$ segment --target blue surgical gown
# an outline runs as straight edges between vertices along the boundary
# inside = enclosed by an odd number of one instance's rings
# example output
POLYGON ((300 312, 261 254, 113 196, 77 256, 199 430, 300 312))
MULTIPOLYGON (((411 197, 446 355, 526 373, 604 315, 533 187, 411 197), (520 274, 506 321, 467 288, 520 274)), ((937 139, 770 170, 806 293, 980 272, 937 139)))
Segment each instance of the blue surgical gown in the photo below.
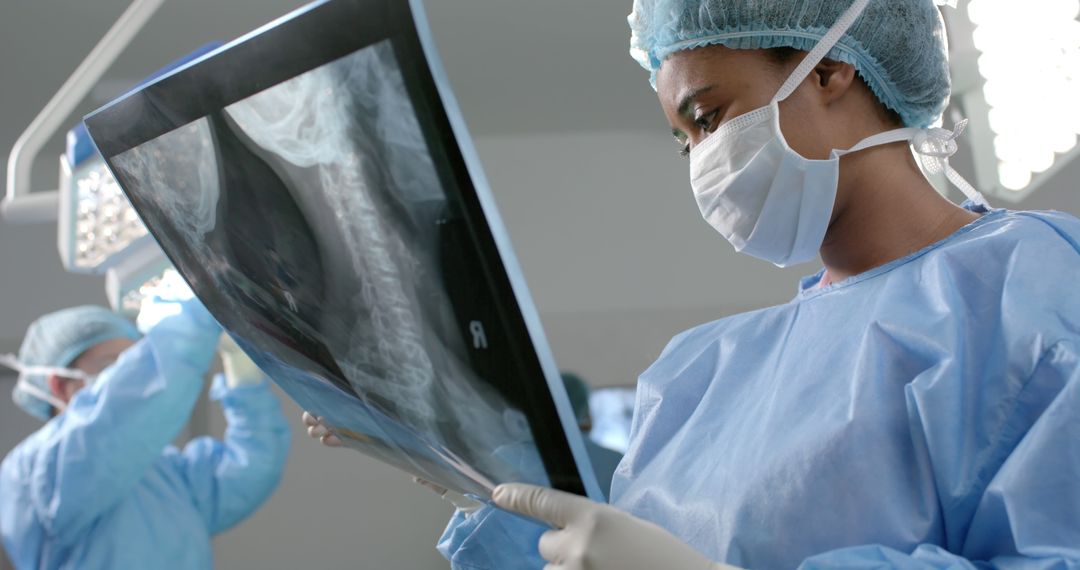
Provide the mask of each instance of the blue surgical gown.
POLYGON ((290 441, 290 431, 278 401, 266 383, 229 389, 219 374, 211 389, 211 397, 222 403, 228 424, 224 442, 201 436, 180 449, 170 444, 185 425, 202 388, 219 333, 216 325, 199 328, 174 321, 155 328, 128 350, 92 386, 77 393, 67 408, 9 453, 0 467, 0 531, 12 562, 19 569, 207 569, 213 566, 210 537, 241 522, 272 493, 280 479, 290 441))
MULTIPOLYGON (((935 245, 844 281, 818 288, 820 275, 805 279, 797 296, 789 303, 716 321, 679 334, 640 378, 629 450, 616 472, 612 487, 613 505, 658 524, 711 558, 750 569, 885 568, 924 569, 963 568, 1080 569, 1080 221, 1066 214, 994 210, 935 245)), ((543 528, 489 507, 470 515, 456 514, 438 546, 456 568, 541 568, 535 544, 543 528)))

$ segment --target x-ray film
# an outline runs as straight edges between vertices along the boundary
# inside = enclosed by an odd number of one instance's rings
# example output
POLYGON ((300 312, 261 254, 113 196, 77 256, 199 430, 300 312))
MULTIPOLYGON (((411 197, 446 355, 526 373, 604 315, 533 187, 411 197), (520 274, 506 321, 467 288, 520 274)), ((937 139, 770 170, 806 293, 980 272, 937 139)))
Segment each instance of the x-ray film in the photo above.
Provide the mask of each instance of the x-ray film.
POLYGON ((486 498, 496 484, 518 480, 600 497, 566 397, 499 219, 434 55, 419 3, 393 0, 331 0, 304 8, 116 101, 85 119, 90 133, 143 221, 207 308, 269 377, 304 408, 321 417, 347 445, 448 488, 486 498))

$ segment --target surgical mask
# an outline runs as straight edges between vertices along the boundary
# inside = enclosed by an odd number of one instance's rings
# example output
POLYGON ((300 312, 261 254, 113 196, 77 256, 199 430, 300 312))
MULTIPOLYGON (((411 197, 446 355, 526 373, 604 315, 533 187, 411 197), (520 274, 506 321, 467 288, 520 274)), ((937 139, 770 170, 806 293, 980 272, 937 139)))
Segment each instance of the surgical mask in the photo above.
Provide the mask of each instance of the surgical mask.
POLYGON ((20 362, 16 356, 11 354, 1 354, 0 359, 0 365, 19 372, 19 378, 15 388, 48 403, 59 411, 66 409, 67 404, 48 391, 28 381, 27 378, 32 375, 48 376, 53 375, 71 379, 84 381, 87 386, 93 384, 97 377, 82 370, 73 368, 47 366, 27 365, 20 362))
POLYGON ((833 150, 827 160, 805 159, 789 146, 780 128, 779 103, 790 96, 834 46, 867 6, 870 0, 856 0, 787 79, 769 104, 724 123, 690 152, 691 185, 702 216, 739 251, 784 267, 808 261, 815 257, 822 244, 831 218, 838 186, 840 157, 872 147, 903 141, 910 142, 930 173, 942 173, 975 203, 986 205, 985 198, 948 165, 948 159, 956 150, 955 138, 961 133, 966 122, 959 123, 954 130, 903 128, 876 134, 845 150, 833 150))

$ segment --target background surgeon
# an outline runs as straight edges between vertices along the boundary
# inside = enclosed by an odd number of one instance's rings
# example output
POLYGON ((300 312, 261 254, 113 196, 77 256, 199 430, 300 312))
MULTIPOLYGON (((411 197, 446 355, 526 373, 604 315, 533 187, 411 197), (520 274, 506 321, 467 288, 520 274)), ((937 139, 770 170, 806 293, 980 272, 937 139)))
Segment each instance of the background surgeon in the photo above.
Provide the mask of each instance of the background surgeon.
POLYGON ((935 128, 950 95, 945 32, 937 6, 929 0, 636 0, 630 17, 632 54, 649 71, 663 110, 690 164, 691 185, 702 215, 735 249, 782 267, 821 257, 825 269, 803 280, 791 302, 709 323, 677 335, 639 381, 630 446, 613 479, 610 507, 546 488, 512 483, 495 488, 496 505, 548 523, 550 529, 491 507, 455 514, 439 546, 455 568, 651 569, 668 568, 1058 568, 1080 568, 1080 292, 1080 221, 1062 213, 995 210, 946 163, 963 128, 935 128), (930 170, 943 173, 970 199, 960 208, 939 195, 920 171, 912 149, 930 170))
POLYGON ((221 328, 182 284, 173 284, 145 303, 138 321, 145 337, 127 320, 103 308, 88 305, 55 312, 38 319, 27 331, 18 360, 8 362, 22 371, 13 396, 18 406, 47 423, 8 454, 0 468, 0 528, 7 551, 18 569, 85 568, 209 568, 213 566, 210 537, 243 521, 267 499, 280 480, 289 445, 289 431, 278 402, 263 376, 229 340, 223 353, 226 373, 215 378, 210 396, 223 404, 228 425, 223 442, 201 436, 180 449, 171 444, 188 420, 221 337, 221 328))

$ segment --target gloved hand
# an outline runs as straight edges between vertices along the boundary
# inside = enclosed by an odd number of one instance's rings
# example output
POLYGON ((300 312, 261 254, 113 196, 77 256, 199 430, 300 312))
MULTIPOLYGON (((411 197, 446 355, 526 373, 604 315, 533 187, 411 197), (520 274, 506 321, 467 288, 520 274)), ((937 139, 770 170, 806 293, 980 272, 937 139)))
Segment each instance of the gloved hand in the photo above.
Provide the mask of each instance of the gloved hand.
POLYGON ((175 270, 171 271, 153 291, 144 298, 136 323, 139 330, 144 333, 145 340, 154 350, 161 373, 171 375, 182 369, 187 370, 186 374, 203 374, 209 369, 217 347, 221 330, 219 325, 175 270))
POLYGON ((142 299, 139 313, 136 320, 136 326, 141 333, 145 334, 167 318, 185 313, 189 315, 197 326, 205 326, 211 328, 218 328, 217 324, 198 300, 188 285, 176 271, 172 270, 166 272, 159 284, 148 294, 142 299))
POLYGON ((265 376, 261 370, 243 351, 236 343, 229 334, 223 333, 219 345, 219 352, 221 356, 224 370, 226 385, 230 388, 241 386, 258 384, 264 381, 265 376))
POLYGON ((342 441, 327 428, 322 419, 304 410, 302 416, 302 420, 307 429, 308 437, 318 440, 324 445, 328 447, 340 447, 343 445, 342 441))
POLYGON ((504 484, 494 489, 493 498, 496 506, 551 524, 555 529, 542 534, 539 545, 539 552, 544 559, 550 562, 549 568, 583 570, 653 570, 659 568, 676 568, 682 570, 739 570, 734 567, 710 560, 657 525, 635 517, 614 507, 564 492, 527 484, 504 484))

